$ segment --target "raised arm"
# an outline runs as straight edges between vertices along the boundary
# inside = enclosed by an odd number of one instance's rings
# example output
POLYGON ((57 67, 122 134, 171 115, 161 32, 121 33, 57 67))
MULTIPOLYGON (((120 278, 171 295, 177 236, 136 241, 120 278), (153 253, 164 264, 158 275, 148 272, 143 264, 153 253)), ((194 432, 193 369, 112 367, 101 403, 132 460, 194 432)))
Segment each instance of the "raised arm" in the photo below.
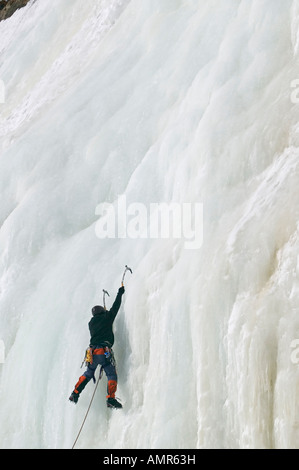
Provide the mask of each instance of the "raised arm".
POLYGON ((109 309, 109 314, 111 317, 111 318, 113 322, 119 310, 121 303, 122 295, 123 295, 125 291, 124 286, 123 286, 119 288, 117 295, 113 304, 110 310, 109 309))

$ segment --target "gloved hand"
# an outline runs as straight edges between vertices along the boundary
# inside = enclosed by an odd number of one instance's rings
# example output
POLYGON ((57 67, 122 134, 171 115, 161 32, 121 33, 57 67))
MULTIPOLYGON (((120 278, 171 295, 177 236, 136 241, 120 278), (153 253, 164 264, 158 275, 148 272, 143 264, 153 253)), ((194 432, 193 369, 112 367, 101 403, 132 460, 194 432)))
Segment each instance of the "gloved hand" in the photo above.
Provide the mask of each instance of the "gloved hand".
POLYGON ((124 286, 121 286, 118 291, 118 294, 119 292, 122 296, 124 294, 125 290, 124 286))

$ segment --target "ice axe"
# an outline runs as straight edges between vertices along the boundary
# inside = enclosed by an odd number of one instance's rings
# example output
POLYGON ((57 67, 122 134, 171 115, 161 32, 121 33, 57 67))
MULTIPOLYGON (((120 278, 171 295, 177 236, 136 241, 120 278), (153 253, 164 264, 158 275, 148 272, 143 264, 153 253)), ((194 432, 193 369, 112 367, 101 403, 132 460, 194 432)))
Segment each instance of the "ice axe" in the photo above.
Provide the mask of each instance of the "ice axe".
POLYGON ((125 275, 127 271, 130 271, 132 275, 132 269, 126 265, 125 264, 125 269, 122 277, 121 286, 123 286, 125 275))
POLYGON ((103 302, 104 308, 106 311, 105 300, 105 295, 106 295, 110 296, 107 290, 103 289, 103 302))

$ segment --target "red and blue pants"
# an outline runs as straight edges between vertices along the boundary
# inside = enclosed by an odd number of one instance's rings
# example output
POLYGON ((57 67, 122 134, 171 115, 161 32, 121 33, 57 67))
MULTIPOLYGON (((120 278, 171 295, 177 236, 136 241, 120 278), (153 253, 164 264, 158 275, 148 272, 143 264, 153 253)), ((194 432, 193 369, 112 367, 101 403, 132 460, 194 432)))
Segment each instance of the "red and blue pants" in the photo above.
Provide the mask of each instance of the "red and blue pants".
POLYGON ((113 358, 113 353, 110 349, 110 356, 106 357, 105 353, 108 348, 104 348, 100 346, 93 349, 92 363, 88 363, 87 369, 83 375, 81 375, 75 387, 74 392, 80 394, 90 380, 94 379, 94 375, 97 367, 100 366, 102 367, 108 379, 107 392, 107 398, 115 398, 115 393, 117 389, 117 376, 115 364, 113 358))

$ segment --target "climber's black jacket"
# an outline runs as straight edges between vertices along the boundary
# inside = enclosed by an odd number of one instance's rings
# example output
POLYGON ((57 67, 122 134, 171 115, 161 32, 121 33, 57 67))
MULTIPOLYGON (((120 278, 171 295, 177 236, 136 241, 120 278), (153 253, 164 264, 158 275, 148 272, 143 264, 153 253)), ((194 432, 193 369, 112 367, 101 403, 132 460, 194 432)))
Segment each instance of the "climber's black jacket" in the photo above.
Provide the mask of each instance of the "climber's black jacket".
POLYGON ((91 310, 96 311, 88 324, 91 338, 90 339, 90 346, 103 346, 107 345, 110 347, 112 347, 114 343, 113 322, 119 310, 121 303, 121 299, 124 292, 124 287, 121 287, 118 291, 116 298, 110 310, 106 310, 100 307, 95 307, 91 310))

